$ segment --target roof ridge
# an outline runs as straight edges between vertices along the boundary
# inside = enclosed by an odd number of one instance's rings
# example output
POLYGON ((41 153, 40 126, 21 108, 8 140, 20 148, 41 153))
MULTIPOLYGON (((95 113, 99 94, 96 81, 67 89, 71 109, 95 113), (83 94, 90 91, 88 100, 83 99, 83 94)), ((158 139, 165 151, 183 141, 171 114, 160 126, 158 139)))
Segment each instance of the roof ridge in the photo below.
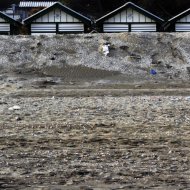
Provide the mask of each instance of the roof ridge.
POLYGON ((159 20, 163 22, 164 20, 156 15, 143 8, 132 2, 128 2, 126 3, 112 11, 101 17, 96 20, 96 22, 98 22, 103 19, 116 12, 123 8, 124 8, 128 5, 134 6, 136 8, 144 12, 145 12, 150 15, 159 20))

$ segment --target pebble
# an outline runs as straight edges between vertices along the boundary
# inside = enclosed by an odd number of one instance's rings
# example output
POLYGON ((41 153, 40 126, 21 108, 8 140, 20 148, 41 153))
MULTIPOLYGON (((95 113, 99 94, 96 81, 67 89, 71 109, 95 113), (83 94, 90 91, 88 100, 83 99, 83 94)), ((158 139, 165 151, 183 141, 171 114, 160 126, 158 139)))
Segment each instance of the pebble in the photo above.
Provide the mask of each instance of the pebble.
POLYGON ((135 85, 135 88, 141 88, 143 86, 141 85, 135 85))
POLYGON ((16 122, 17 121, 21 121, 22 120, 21 117, 17 117, 19 116, 15 117, 16 122))

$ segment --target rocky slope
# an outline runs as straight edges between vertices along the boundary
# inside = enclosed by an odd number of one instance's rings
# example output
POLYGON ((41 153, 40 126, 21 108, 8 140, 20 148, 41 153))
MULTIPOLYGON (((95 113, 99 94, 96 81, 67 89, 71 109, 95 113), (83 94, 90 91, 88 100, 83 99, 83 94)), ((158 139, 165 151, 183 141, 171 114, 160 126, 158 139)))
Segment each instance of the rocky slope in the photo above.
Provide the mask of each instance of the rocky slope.
POLYGON ((132 81, 151 81, 153 78, 159 81, 171 81, 175 80, 182 81, 188 81, 190 76, 190 63, 189 54, 190 48, 188 45, 190 42, 190 34, 186 33, 175 33, 171 34, 167 33, 123 33, 119 34, 92 34, 70 35, 42 36, 0 36, 0 71, 2 74, 6 72, 12 72, 18 74, 23 74, 36 73, 45 76, 50 76, 63 77, 66 79, 91 79, 104 78, 110 76, 116 76, 117 80, 132 81), (110 52, 107 57, 102 53, 101 48, 104 43, 111 45, 109 47, 110 52), (151 69, 157 72, 154 76, 150 74, 151 69))

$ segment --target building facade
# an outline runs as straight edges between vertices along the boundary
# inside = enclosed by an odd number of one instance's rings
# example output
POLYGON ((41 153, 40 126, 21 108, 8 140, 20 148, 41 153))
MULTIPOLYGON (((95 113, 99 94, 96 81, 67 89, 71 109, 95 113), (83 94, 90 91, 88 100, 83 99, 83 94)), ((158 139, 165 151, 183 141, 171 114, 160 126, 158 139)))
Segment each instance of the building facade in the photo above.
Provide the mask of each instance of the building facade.
POLYGON ((190 32, 190 9, 187 9, 187 10, 177 15, 169 20, 167 24, 170 31, 181 32, 190 32))
POLYGON ((124 5, 113 11, 102 17, 97 20, 96 19, 96 23, 97 27, 99 27, 101 32, 151 32, 162 31, 161 27, 164 21, 164 20, 134 4, 134 3, 129 2, 124 5))
POLYGON ((1 35, 18 34, 19 32, 19 28, 23 25, 12 18, 6 15, 5 13, 1 12, 0 13, 0 33, 1 35))
POLYGON ((88 31, 90 27, 91 23, 90 19, 80 14, 73 10, 58 2, 56 3, 55 3, 51 6, 37 13, 26 19, 25 19, 23 23, 29 28, 29 33, 34 35, 37 34, 51 34, 72 33, 83 33, 88 31))
POLYGON ((37 11, 53 5, 53 4, 58 1, 39 1, 41 2, 37 1, 20 1, 20 2, 17 8, 17 12, 19 12, 20 16, 22 19, 23 20, 32 15, 29 15, 33 13, 32 12, 36 10, 37 11))

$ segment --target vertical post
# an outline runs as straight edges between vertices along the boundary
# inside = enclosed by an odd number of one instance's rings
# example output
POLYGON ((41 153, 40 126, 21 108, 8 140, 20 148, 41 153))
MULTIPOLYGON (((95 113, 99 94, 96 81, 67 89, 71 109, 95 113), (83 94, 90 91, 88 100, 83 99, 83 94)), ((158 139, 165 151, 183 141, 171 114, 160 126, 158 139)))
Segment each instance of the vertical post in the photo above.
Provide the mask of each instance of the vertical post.
POLYGON ((131 32, 131 23, 128 23, 128 31, 131 32))
POLYGON ((59 32, 59 25, 58 24, 60 23, 56 23, 56 34, 60 33, 59 32))
POLYGON ((14 25, 10 24, 10 31, 7 33, 10 35, 14 34, 13 33, 13 26, 14 25))
POLYGON ((156 32, 160 32, 160 27, 158 23, 156 23, 156 32))
POLYGON ((31 34, 31 23, 28 27, 29 33, 30 36, 31 34))

